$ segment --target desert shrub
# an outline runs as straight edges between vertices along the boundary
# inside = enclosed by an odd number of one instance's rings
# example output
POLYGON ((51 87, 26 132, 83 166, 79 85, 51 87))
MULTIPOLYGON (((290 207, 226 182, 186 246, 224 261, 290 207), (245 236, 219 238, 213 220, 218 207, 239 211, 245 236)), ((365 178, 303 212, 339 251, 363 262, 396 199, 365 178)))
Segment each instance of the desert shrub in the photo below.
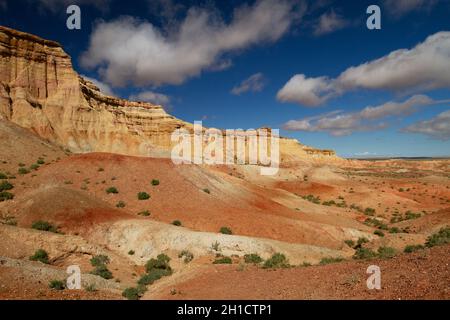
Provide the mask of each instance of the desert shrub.
POLYGON ((41 165, 45 164, 45 161, 44 160, 40 158, 41 159, 38 159, 36 163, 39 165, 41 165))
POLYGON ((182 225, 181 221, 177 220, 174 220, 172 223, 172 225, 177 226, 182 226, 182 225))
POLYGON ((138 284, 143 285, 150 285, 152 284, 163 277, 171 275, 172 271, 171 269, 152 269, 152 270, 145 274, 139 279, 138 284))
POLYGON ((51 280, 49 284, 49 286, 51 289, 58 290, 64 290, 65 288, 65 283, 63 281, 59 280, 51 280))
POLYGON ((142 211, 138 213, 138 215, 143 216, 150 216, 150 214, 151 214, 149 210, 144 210, 146 211, 142 211))
POLYGON ((104 170, 104 168, 100 167, 100 169, 99 167, 97 171, 99 172, 103 172, 104 170))
POLYGON ((119 201, 116 205, 117 208, 124 208, 126 205, 127 204, 123 201, 119 201))
POLYGON ((160 183, 161 182, 157 179, 152 179, 151 184, 153 186, 158 186, 160 183))
POLYGON ((7 191, 12 189, 15 187, 12 184, 7 181, 2 181, 4 182, 0 183, 0 192, 7 191))
POLYGON ((244 259, 245 263, 259 264, 259 263, 263 262, 263 260, 258 254, 252 253, 254 254, 246 254, 244 255, 244 259))
POLYGON ((331 201, 326 201, 322 202, 322 205, 327 206, 337 205, 335 204, 337 203, 333 200, 329 200, 331 201))
POLYGON ((300 265, 303 267, 307 267, 312 266, 312 264, 308 262, 304 262, 300 265))
POLYGON ((285 255, 280 253, 276 253, 272 255, 273 256, 264 262, 263 268, 284 268, 289 267, 289 264, 287 259, 285 255))
POLYGON ((49 264, 48 255, 48 254, 45 250, 41 249, 38 249, 34 254, 34 255, 30 257, 30 260, 34 261, 38 261, 43 263, 45 264, 49 264))
POLYGON ((341 257, 324 257, 326 258, 322 258, 320 262, 320 265, 324 265, 333 263, 337 263, 342 261, 345 260, 341 257))
POLYGON ((138 195, 138 200, 147 200, 151 197, 150 196, 148 193, 144 192, 139 192, 138 195))
POLYGON ((219 251, 220 247, 219 249, 220 243, 216 241, 211 245, 211 248, 215 251, 219 251))
POLYGON ((129 300, 138 300, 140 299, 142 295, 139 289, 138 288, 130 287, 131 288, 127 288, 122 292, 122 296, 129 300))
POLYGON ((436 233, 428 237, 425 244, 427 247, 431 247, 439 245, 449 244, 450 242, 450 227, 446 227, 441 229, 436 233))
POLYGON ((40 166, 37 164, 33 164, 30 166, 30 170, 35 170, 36 171, 40 166))
POLYGON ((106 189, 106 193, 109 194, 117 194, 119 193, 117 188, 115 187, 110 187, 106 189))
POLYGON ((316 204, 320 204, 321 202, 320 203, 320 198, 319 196, 315 197, 316 196, 309 194, 311 195, 304 196, 302 197, 303 199, 311 202, 316 204))
POLYGON ((32 229, 36 229, 37 230, 50 232, 57 233, 57 228, 55 227, 50 223, 46 221, 39 220, 32 223, 32 229))
POLYGON ((404 248, 404 252, 407 253, 411 253, 421 250, 425 248, 425 246, 421 245, 408 245, 404 248))
POLYGON ((23 163, 19 163, 18 166, 20 167, 24 167, 27 165, 23 163))
POLYGON ((369 259, 374 258, 378 255, 373 250, 366 248, 359 247, 361 248, 357 248, 355 254, 353 255, 353 259, 369 259))
POLYGON ((228 227, 221 227, 220 229, 220 233, 228 235, 231 235, 232 234, 232 230, 228 227))
POLYGON ((184 256, 184 262, 187 263, 188 263, 193 260, 194 256, 191 252, 187 250, 183 250, 183 252, 182 250, 178 256, 179 258, 183 258, 184 256))
POLYGON ((209 189, 208 188, 204 188, 203 190, 205 193, 210 194, 211 193, 209 189))
POLYGON ((106 265, 102 265, 95 267, 95 268, 92 272, 91 270, 91 274, 96 275, 108 280, 113 278, 111 271, 109 271, 106 265))
POLYGON ((379 230, 375 230, 374 233, 376 235, 381 236, 379 237, 384 237, 384 233, 383 232, 379 230))
POLYGON ((8 178, 7 175, 1 172, 0 173, 0 180, 7 179, 8 178))
POLYGON ((410 211, 407 211, 405 214, 405 219, 407 220, 416 219, 421 217, 421 214, 419 213, 414 213, 410 211))
POLYGON ((214 262, 213 260, 213 264, 232 264, 232 259, 229 257, 218 257, 214 262))
POLYGON ((401 230, 397 227, 393 227, 389 229, 389 233, 399 233, 400 231, 401 230))
POLYGON ((22 167, 18 169, 18 173, 22 175, 24 175, 29 173, 31 172, 27 169, 23 167, 22 167))
POLYGON ((95 267, 109 264, 110 260, 108 256, 104 255, 97 255, 93 257, 90 260, 91 265, 95 267))
POLYGON ((128 255, 134 255, 135 253, 135 251, 133 250, 129 250, 128 253, 128 255))
POLYGON ((364 212, 365 215, 371 216, 375 215, 375 211, 376 213, 375 209, 369 207, 365 209, 364 212))
POLYGON ((171 268, 169 264, 171 258, 164 254, 159 254, 156 259, 153 258, 149 260, 146 264, 146 270, 148 273, 155 269, 158 269, 171 271, 171 268))
POLYGON ((360 247, 364 244, 369 242, 369 240, 368 239, 364 237, 359 237, 361 238, 358 238, 356 246, 359 247, 360 247))
POLYGON ((384 259, 388 259, 393 257, 396 255, 396 251, 395 249, 391 247, 387 247, 383 246, 384 247, 379 247, 377 252, 379 257, 384 259))
POLYGON ((353 248, 355 246, 355 242, 352 240, 345 240, 344 243, 350 247, 353 248))

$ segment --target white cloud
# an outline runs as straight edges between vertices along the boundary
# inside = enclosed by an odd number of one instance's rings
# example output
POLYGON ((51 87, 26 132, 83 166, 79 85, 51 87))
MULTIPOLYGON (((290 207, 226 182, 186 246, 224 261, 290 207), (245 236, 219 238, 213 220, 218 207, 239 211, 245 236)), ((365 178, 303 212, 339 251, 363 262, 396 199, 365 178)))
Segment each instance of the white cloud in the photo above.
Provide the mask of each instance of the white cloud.
POLYGON ((44 7, 54 12, 61 9, 61 8, 65 8, 72 4, 79 5, 91 5, 96 7, 102 10, 107 10, 108 7, 111 0, 39 0, 37 1, 33 0, 33 2, 37 2, 39 3, 44 7))
POLYGON ((413 133, 418 133, 426 135, 432 138, 444 140, 450 140, 450 109, 441 113, 435 117, 431 119, 418 122, 407 127, 401 130, 404 132, 413 133))
POLYGON ((298 17, 295 2, 290 0, 258 0, 252 6, 244 5, 234 10, 232 19, 227 25, 215 12, 206 9, 192 8, 187 11, 186 17, 175 26, 166 31, 161 30, 147 21, 138 20, 131 17, 123 17, 110 22, 101 22, 96 25, 90 39, 89 49, 82 55, 81 62, 84 67, 91 68, 98 68, 104 80, 116 86, 124 85, 130 83, 137 85, 181 84, 188 78, 198 75, 204 70, 216 64, 224 53, 247 48, 253 45, 276 41, 285 34, 298 17))
POLYGON ((409 93, 450 87, 450 32, 440 32, 430 36, 423 42, 411 49, 402 49, 394 51, 382 58, 367 62, 355 67, 351 67, 341 73, 339 77, 332 79, 326 77, 308 78, 302 74, 294 75, 278 93, 278 100, 285 102, 294 102, 309 106, 313 106, 324 103, 330 98, 341 94, 347 91, 361 88, 374 90, 379 89, 389 90, 402 93, 409 93))
POLYGON ((83 78, 91 82, 96 86, 97 86, 102 93, 109 96, 116 96, 112 89, 109 85, 98 80, 84 75, 81 75, 83 78))
POLYGON ((265 84, 265 78, 263 74, 261 73, 257 73, 252 75, 248 78, 244 80, 238 85, 234 87, 231 91, 231 93, 235 95, 239 95, 246 92, 258 92, 262 90, 264 88, 265 84))
POLYGON ((340 110, 322 115, 307 118, 299 120, 292 120, 287 122, 284 126, 284 130, 315 132, 327 132, 334 136, 338 136, 349 135, 356 131, 366 131, 382 129, 389 125, 383 121, 374 121, 394 116, 406 116, 418 111, 420 107, 450 102, 450 100, 434 100, 424 95, 415 95, 402 102, 390 102, 377 106, 369 106, 357 112, 348 113, 344 113, 340 110))
POLYGON ((333 11, 331 11, 321 15, 317 23, 314 28, 313 34, 317 36, 326 34, 331 33, 344 28, 349 25, 349 22, 344 19, 341 15, 337 14, 333 11))
POLYGON ((435 0, 385 0, 384 5, 390 14, 396 16, 402 16, 413 11, 418 10, 429 8, 436 4, 439 1, 435 0))
POLYGON ((169 96, 151 91, 144 91, 137 94, 131 95, 128 100, 136 101, 140 101, 149 102, 158 105, 168 106, 170 102, 170 98, 169 96))

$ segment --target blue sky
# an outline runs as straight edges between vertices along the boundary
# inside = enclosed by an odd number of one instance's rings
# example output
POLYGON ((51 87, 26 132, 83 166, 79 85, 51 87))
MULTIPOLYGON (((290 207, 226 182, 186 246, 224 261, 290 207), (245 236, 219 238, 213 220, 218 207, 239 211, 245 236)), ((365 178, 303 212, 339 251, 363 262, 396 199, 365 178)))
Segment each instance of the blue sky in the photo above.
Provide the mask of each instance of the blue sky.
POLYGON ((64 0, 0 0, 0 24, 60 42, 73 59, 74 68, 80 73, 105 83, 117 96, 156 100, 166 105, 170 113, 186 121, 203 120, 205 126, 224 128, 255 128, 266 126, 282 129, 281 134, 319 148, 333 149, 343 156, 450 156, 450 114, 446 113, 450 108, 450 65, 450 34, 450 1, 403 1, 308 1, 304 0, 211 1, 191 1, 177 2, 166 0, 123 1, 115 0, 72 1, 64 0), (72 3, 78 3, 81 9, 81 30, 67 30, 66 25, 66 7, 72 3), (368 30, 366 26, 366 9, 372 3, 381 7, 382 30, 368 30), (367 106, 380 107, 381 117, 367 117, 361 112, 367 106), (408 48, 407 58, 386 58, 392 51, 408 48), (182 25, 194 28, 194 32, 178 39, 182 25), (303 75, 303 80, 287 88, 288 81, 296 75, 303 75), (206 15, 207 19, 195 30, 197 22, 206 15), (383 56, 387 62, 369 64, 383 56), (401 103, 392 107, 382 107, 389 102, 401 103), (131 71, 138 61, 144 67, 131 71), (367 62, 371 70, 360 66, 367 62), (411 98, 411 106, 402 107, 411 98), (251 75, 253 80, 242 86, 251 75), (437 34, 433 41, 426 38, 437 34), (245 12, 241 18, 236 12, 245 12), (106 44, 98 45, 100 38, 106 44))

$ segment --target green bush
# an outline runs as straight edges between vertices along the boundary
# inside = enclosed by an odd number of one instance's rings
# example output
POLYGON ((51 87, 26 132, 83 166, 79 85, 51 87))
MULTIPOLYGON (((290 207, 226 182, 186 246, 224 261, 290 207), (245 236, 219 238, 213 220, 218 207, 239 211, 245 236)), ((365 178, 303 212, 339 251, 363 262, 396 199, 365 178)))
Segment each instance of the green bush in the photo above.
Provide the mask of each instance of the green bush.
POLYGON ((117 208, 124 208, 126 205, 127 204, 123 201, 119 201, 116 205, 117 208))
POLYGON ((374 233, 376 235, 381 236, 379 237, 384 237, 384 233, 383 232, 379 230, 375 230, 374 233))
POLYGON ((18 173, 22 175, 24 175, 29 173, 31 172, 27 169, 22 167, 18 169, 18 173))
POLYGON ((252 253, 254 254, 246 254, 244 255, 244 259, 245 263, 259 264, 259 263, 263 262, 263 260, 258 254, 252 253))
POLYGON ((369 240, 368 239, 364 237, 360 237, 357 241, 356 247, 360 247, 364 244, 369 242, 369 240))
POLYGON ((39 169, 40 166, 37 164, 33 164, 30 166, 30 170, 32 170, 37 171, 35 170, 39 169))
POLYGON ((111 271, 109 271, 106 265, 102 265, 95 267, 95 268, 91 273, 91 274, 96 275, 108 280, 113 278, 111 271))
POLYGON ((232 264, 232 259, 229 257, 219 257, 212 263, 215 264, 232 264))
POLYGON ((149 210, 144 210, 146 211, 142 211, 138 213, 138 215, 143 216, 150 216, 150 214, 151 214, 149 210))
POLYGON ((421 245, 408 245, 404 248, 404 252, 407 253, 411 253, 421 250, 425 248, 425 246, 421 245))
POLYGON ((41 159, 38 159, 36 163, 39 165, 41 165, 45 164, 45 161, 44 160, 40 158, 41 159))
POLYGON ((145 274, 139 279, 138 284, 143 285, 150 285, 152 284, 163 277, 171 275, 172 272, 171 269, 153 269, 146 274, 145 274))
POLYGON ((326 258, 322 258, 320 262, 320 265, 324 265, 333 263, 337 263, 342 261, 345 260, 341 257, 324 257, 326 258))
POLYGON ((15 187, 12 184, 7 181, 2 181, 4 182, 0 183, 0 192, 7 191, 12 189, 15 187))
POLYGON ((93 257, 90 260, 91 265, 95 267, 109 264, 110 262, 110 260, 108 256, 104 255, 97 255, 93 257))
POLYGON ((344 243, 350 247, 353 248, 355 246, 355 242, 352 240, 345 240, 344 243))
POLYGON ((51 289, 58 290, 64 290, 65 288, 65 283, 63 281, 59 280, 51 280, 49 284, 49 286, 51 289))
POLYGON ((376 211, 374 210, 376 209, 370 208, 369 207, 364 210, 364 214, 370 216, 374 216, 376 211))
POLYGON ((30 260, 34 261, 38 261, 43 263, 45 264, 49 264, 48 255, 48 254, 45 250, 41 249, 40 249, 36 251, 33 256, 30 257, 30 260))
POLYGON ((147 200, 151 197, 150 196, 148 193, 144 192, 139 192, 138 195, 138 200, 147 200))
POLYGON ((0 180, 7 179, 8 178, 7 175, 1 172, 0 173, 0 180))
POLYGON ((223 234, 230 235, 232 235, 232 230, 230 228, 226 227, 221 227, 219 232, 223 234))
POLYGON ((378 248, 378 255, 380 258, 387 259, 393 258, 396 254, 396 250, 394 248, 388 247, 384 247, 384 246, 378 248))
POLYGON ((135 251, 133 250, 129 250, 128 253, 128 255, 134 255, 135 253, 135 251))
POLYGON ((130 287, 131 288, 127 288, 122 292, 122 296, 129 300, 138 300, 141 298, 143 294, 138 288, 130 287))
POLYGON ((428 237, 425 244, 427 247, 431 247, 440 245, 449 244, 450 242, 450 227, 446 227, 441 229, 436 233, 428 237))
POLYGON ((400 229, 397 227, 393 227, 389 229, 389 233, 400 233, 400 229))
POLYGON ((174 220, 172 223, 172 225, 177 226, 182 226, 182 225, 181 221, 177 220, 174 220))
POLYGON ((32 229, 36 229, 37 230, 50 232, 57 233, 57 228, 53 226, 53 225, 46 221, 39 220, 32 223, 32 229))
POLYGON ((159 254, 156 259, 153 258, 149 260, 146 264, 146 270, 148 273, 155 269, 159 269, 172 271, 171 270, 171 268, 169 264, 171 258, 164 254, 159 254))
POLYGON ((14 198, 14 194, 7 192, 0 192, 0 202, 2 202, 8 200, 12 200, 14 198))
POLYGON ((106 189, 106 193, 109 194, 117 194, 119 193, 117 188, 115 187, 110 187, 106 189))
POLYGON ((355 254, 353 255, 353 259, 369 259, 374 258, 378 255, 373 250, 366 248, 359 247, 361 248, 357 248, 355 254))
POLYGON ((187 250, 183 250, 178 256, 179 258, 183 258, 184 256, 184 262, 187 263, 188 263, 193 260, 194 256, 191 252, 187 250))
POLYGON ((263 268, 284 268, 289 267, 289 264, 287 259, 285 255, 280 253, 276 253, 272 255, 273 256, 264 262, 263 268))
POLYGON ((152 179, 151 183, 153 187, 154 186, 158 186, 160 183, 161 182, 157 179, 152 179))

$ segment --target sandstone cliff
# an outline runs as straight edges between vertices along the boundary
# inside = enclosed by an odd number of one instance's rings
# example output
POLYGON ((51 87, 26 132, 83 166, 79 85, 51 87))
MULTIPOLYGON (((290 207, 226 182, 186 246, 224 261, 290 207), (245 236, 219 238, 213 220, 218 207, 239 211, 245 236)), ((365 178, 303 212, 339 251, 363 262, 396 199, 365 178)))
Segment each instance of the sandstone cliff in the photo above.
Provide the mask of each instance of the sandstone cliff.
MULTIPOLYGON (((25 33, 0 26, 0 118, 6 119, 32 131, 42 137, 76 153, 97 151, 146 156, 169 156, 172 145, 171 133, 178 128, 185 128, 191 133, 193 126, 166 113, 162 106, 141 102, 133 102, 103 95, 95 85, 79 76, 73 69, 70 57, 57 42, 47 40, 25 33)), ((335 158, 334 152, 318 150, 301 145, 295 139, 280 139, 280 151, 282 160, 291 160, 297 157, 335 158)))

